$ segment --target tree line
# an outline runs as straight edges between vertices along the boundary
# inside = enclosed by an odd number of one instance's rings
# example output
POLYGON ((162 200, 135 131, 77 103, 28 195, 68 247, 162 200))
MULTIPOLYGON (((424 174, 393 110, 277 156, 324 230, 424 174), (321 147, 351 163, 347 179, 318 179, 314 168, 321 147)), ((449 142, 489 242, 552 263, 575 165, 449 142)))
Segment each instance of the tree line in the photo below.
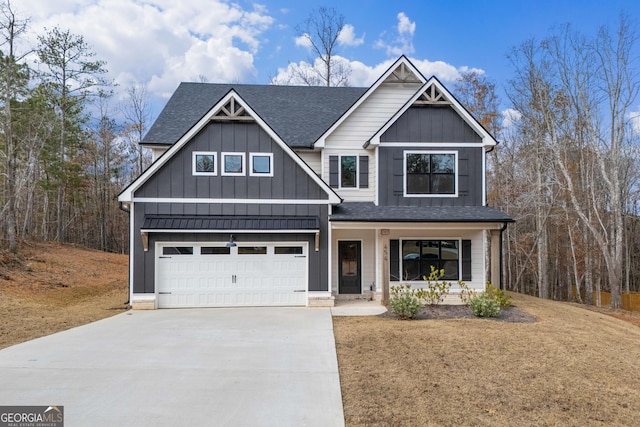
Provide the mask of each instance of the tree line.
POLYGON ((508 289, 547 298, 600 304, 600 291, 611 291, 611 306, 620 307, 621 293, 640 290, 640 238, 638 173, 638 143, 640 134, 639 99, 640 81, 637 36, 627 16, 622 14, 616 28, 601 27, 594 35, 581 34, 569 25, 559 27, 543 40, 526 40, 508 53, 514 76, 507 86, 506 91, 512 114, 509 126, 502 126, 497 108, 498 103, 494 84, 484 76, 466 74, 458 83, 458 93, 472 111, 502 142, 492 153, 488 189, 488 202, 511 214, 516 221, 505 232, 503 273, 508 289))
POLYGON ((107 71, 105 62, 98 59, 82 36, 60 28, 44 29, 37 39, 37 45, 18 52, 16 46, 23 46, 29 27, 29 20, 17 16, 7 0, 0 7, 0 149, 2 182, 1 215, 3 219, 2 236, 11 251, 16 252, 18 241, 31 239, 70 242, 106 251, 125 252, 128 247, 128 220, 126 215, 118 210, 116 196, 126 184, 143 171, 150 162, 150 157, 138 144, 150 124, 150 112, 145 87, 141 84, 134 84, 126 90, 127 100, 116 106, 113 100, 113 83, 104 79, 107 71), (117 122, 114 117, 125 117, 117 122))
MULTIPOLYGON (((514 77, 506 85, 507 100, 500 102, 495 83, 483 73, 464 73, 452 88, 457 97, 501 143, 489 154, 488 203, 510 214, 517 221, 505 230, 503 274, 507 289, 548 298, 598 304, 601 290, 611 291, 611 306, 620 306, 622 292, 640 291, 640 249, 638 139, 640 135, 639 98, 640 83, 637 33, 623 14, 614 30, 603 26, 593 35, 580 33, 569 25, 558 27, 542 40, 526 40, 508 53, 514 77), (499 107, 505 103, 510 106, 507 126, 499 107)), ((27 20, 17 19, 7 0, 0 7, 0 151, 2 239, 15 252, 18 241, 31 239, 70 242, 108 251, 126 252, 128 247, 128 217, 117 209, 116 195, 148 166, 151 158, 139 145, 151 122, 145 87, 138 83, 127 89, 127 101, 116 106, 111 97, 112 84, 105 80, 106 64, 98 59, 81 37, 59 28, 44 30, 36 45, 23 52, 16 52, 17 41, 29 31, 27 20), (25 60, 32 54, 37 58, 35 68, 25 60)), ((319 8, 297 29, 299 35, 309 36, 317 70, 297 70, 296 84, 348 86, 349 68, 334 62, 339 53, 336 41, 345 19, 333 9, 319 8)))

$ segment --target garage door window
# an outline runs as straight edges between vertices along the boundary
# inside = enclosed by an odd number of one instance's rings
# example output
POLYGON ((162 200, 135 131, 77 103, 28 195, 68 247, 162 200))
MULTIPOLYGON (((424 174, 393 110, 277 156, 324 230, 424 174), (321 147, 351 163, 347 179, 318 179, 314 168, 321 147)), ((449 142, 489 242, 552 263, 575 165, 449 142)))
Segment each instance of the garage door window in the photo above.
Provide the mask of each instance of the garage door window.
POLYGON ((302 255, 303 253, 303 248, 300 246, 279 246, 274 248, 274 251, 275 255, 302 255))
POLYGON ((201 255, 229 255, 230 253, 230 248, 228 247, 201 247, 201 255))
POLYGON ((163 255, 193 255, 193 247, 185 247, 178 246, 174 247, 163 247, 163 255))
POLYGON ((267 251, 267 247, 265 246, 261 246, 257 247, 251 246, 253 247, 238 247, 238 254, 241 255, 266 255, 267 251))

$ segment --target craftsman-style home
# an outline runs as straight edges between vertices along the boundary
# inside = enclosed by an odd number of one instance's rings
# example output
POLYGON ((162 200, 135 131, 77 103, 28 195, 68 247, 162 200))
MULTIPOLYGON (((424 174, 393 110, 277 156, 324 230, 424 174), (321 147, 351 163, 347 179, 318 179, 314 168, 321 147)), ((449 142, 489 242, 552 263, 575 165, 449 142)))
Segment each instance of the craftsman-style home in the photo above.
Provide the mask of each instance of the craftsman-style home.
POLYGON ((296 87, 289 86, 181 83, 141 143, 153 151, 154 163, 119 195, 119 201, 130 216, 130 300, 133 308, 154 308, 293 305, 306 306, 333 305, 335 298, 348 297, 379 298, 389 286, 399 282, 422 286, 432 266, 445 271, 446 281, 464 280, 471 289, 484 290, 487 280, 500 285, 501 232, 512 219, 486 204, 486 155, 497 142, 435 77, 427 79, 402 55, 370 88, 296 87), (490 257, 491 277, 487 277, 485 263, 490 257))

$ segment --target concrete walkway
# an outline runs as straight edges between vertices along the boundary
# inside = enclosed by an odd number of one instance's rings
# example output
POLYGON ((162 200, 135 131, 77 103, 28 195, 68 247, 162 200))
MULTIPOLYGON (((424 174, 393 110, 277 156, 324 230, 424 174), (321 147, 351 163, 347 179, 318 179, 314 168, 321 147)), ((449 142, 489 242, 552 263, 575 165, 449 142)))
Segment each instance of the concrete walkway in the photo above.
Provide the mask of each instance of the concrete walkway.
POLYGON ((344 418, 330 309, 288 308, 236 308, 232 309, 208 309, 133 311, 97 322, 0 350, 0 405, 64 405, 65 426, 272 426, 344 426, 344 418))

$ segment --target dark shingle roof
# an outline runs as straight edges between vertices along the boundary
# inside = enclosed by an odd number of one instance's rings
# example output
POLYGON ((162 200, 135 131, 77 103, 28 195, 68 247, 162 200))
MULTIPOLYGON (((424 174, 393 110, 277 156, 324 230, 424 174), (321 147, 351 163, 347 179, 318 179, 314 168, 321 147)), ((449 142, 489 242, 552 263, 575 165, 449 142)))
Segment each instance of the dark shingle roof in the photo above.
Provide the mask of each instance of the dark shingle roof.
POLYGON ((143 144, 158 144, 171 145, 181 137, 225 95, 233 88, 250 106, 289 146, 299 148, 309 147, 365 93, 368 88, 286 86, 264 85, 245 85, 194 83, 181 83, 172 96, 143 140, 143 144))
POLYGON ((512 218, 506 214, 494 208, 485 206, 445 207, 386 206, 376 206, 372 203, 356 202, 346 202, 333 208, 333 213, 330 217, 331 221, 378 222, 513 222, 512 218))
POLYGON ((315 230, 319 229, 319 221, 318 217, 263 217, 241 216, 162 216, 150 215, 146 216, 141 230, 315 230))

